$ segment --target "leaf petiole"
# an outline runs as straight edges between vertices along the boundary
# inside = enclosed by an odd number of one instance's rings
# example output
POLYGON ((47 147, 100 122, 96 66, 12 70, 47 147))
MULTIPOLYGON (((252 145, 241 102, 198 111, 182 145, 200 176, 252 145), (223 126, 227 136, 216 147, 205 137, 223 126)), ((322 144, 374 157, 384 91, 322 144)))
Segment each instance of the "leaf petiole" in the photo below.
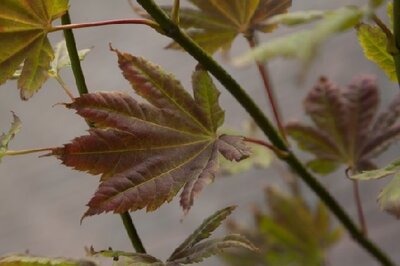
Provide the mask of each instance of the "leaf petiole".
POLYGON ((247 142, 263 146, 274 152, 279 158, 283 158, 288 156, 289 154, 288 152, 281 150, 278 148, 269 143, 262 140, 257 139, 253 138, 245 137, 242 139, 247 142))
POLYGON ((62 31, 60 30, 73 29, 86 28, 102 26, 109 25, 133 24, 144 25, 146 25, 158 31, 160 30, 160 29, 159 25, 155 22, 151 20, 145 19, 119 19, 117 20, 108 20, 95 22, 83 23, 66 24, 57 26, 52 26, 49 30, 49 32, 62 31))
POLYGON ((47 151, 51 151, 54 149, 52 148, 38 148, 40 149, 36 149, 18 150, 10 150, 6 151, 3 153, 0 154, 3 156, 15 156, 29 154, 42 152, 47 151))

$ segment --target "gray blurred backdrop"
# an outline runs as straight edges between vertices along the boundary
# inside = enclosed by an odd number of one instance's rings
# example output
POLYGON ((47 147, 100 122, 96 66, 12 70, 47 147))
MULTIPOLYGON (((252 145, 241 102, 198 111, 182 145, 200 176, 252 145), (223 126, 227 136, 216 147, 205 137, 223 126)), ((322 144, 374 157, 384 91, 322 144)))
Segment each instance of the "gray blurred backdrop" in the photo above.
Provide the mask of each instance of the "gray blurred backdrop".
MULTIPOLYGON (((33 254, 56 256, 84 256, 84 246, 93 245, 97 250, 111 246, 115 249, 130 250, 131 246, 118 215, 105 214, 88 218, 80 226, 79 221, 85 209, 85 205, 98 186, 98 178, 66 168, 53 158, 38 158, 34 155, 11 158, 5 158, 0 167, 0 254, 29 250, 33 254)), ((232 217, 243 223, 250 223, 249 214, 252 204, 264 202, 262 188, 269 184, 280 184, 279 171, 270 169, 252 171, 236 176, 219 178, 198 197, 190 213, 181 224, 182 212, 176 200, 162 206, 158 211, 151 213, 139 211, 132 214, 136 226, 149 253, 164 259, 207 216, 225 206, 235 204, 240 205, 232 217)), ((127 82, 121 75, 116 63, 116 56, 107 49, 110 41, 115 48, 145 57, 172 72, 190 89, 190 76, 196 62, 187 54, 161 49, 170 41, 144 26, 121 25, 75 31, 79 49, 95 46, 83 64, 89 91, 118 90, 132 92, 127 82)), ((269 66, 273 81, 285 119, 302 119, 302 108, 301 101, 307 91, 322 73, 342 85, 347 84, 353 76, 362 73, 376 74, 382 94, 382 103, 386 104, 398 89, 395 83, 390 83, 379 69, 364 58, 353 30, 331 40, 325 45, 305 81, 299 85, 296 79, 300 66, 292 61, 278 59, 271 62, 269 66)), ((21 149, 57 146, 85 133, 87 127, 83 121, 71 111, 53 104, 68 101, 67 97, 55 81, 51 79, 39 93, 26 103, 21 101, 14 81, 0 87, 0 130, 8 129, 12 110, 23 120, 23 129, 11 145, 11 149, 21 149)), ((400 263, 397 240, 400 235, 398 222, 392 217, 379 211, 376 201, 377 194, 387 180, 362 183, 361 191, 371 238, 388 252, 393 259, 400 263)), ((111 19, 135 17, 125 0, 70 0, 72 22, 86 22, 111 19)), ((373 259, 348 238, 343 240, 330 254, 330 265, 377 265, 373 259)), ((239 69, 233 68, 217 55, 217 59, 228 69, 265 110, 269 110, 257 71, 254 67, 239 69)), ((339 171, 337 175, 320 179, 354 218, 355 214, 350 183, 339 171)), ((224 89, 219 86, 222 92, 221 103, 227 112, 226 126, 237 129, 248 117, 246 113, 224 89)), ((324 9, 334 8, 342 4, 366 4, 366 0, 351 1, 305 0, 295 0, 292 10, 324 9)), ((383 164, 398 155, 399 145, 397 143, 377 161, 383 164)), ((239 37, 233 47, 231 54, 236 55, 247 50, 247 44, 239 37)), ((63 70, 62 75, 70 86, 75 90, 75 84, 70 70, 63 70)), ((220 265, 219 259, 208 259, 201 265, 220 265)), ((265 40, 288 30, 282 27, 278 32, 261 38, 265 40)), ((61 38, 61 34, 52 35, 53 44, 61 38)), ((163 0, 160 4, 171 4, 172 0, 163 0)), ((313 194, 306 190, 311 200, 315 199, 313 194)))

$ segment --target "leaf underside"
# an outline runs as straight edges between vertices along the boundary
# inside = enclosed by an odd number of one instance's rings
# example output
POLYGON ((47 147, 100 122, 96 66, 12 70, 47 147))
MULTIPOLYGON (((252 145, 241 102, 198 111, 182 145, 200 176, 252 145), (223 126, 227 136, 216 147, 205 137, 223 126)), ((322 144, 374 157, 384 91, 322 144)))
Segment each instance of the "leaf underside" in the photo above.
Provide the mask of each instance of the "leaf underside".
POLYGON ((10 79, 21 64, 24 63, 18 83, 22 99, 26 100, 33 96, 33 94, 39 90, 48 77, 48 70, 52 59, 55 57, 47 36, 48 29, 51 29, 51 22, 59 17, 68 10, 68 0, 43 0, 33 1, 23 0, 19 1, 11 0, 2 0, 0 3, 0 85, 10 79))
POLYGON ((181 197, 181 204, 185 212, 189 210, 195 197, 205 185, 213 181, 217 168, 217 154, 219 150, 227 159, 237 161, 247 158, 250 154, 241 137, 217 135, 215 130, 223 123, 224 113, 217 103, 219 94, 207 73, 203 70, 197 70, 193 75, 193 83, 194 97, 192 97, 172 75, 165 72, 159 67, 141 58, 116 51, 122 72, 133 88, 147 103, 137 101, 125 93, 115 92, 103 92, 87 94, 66 105, 68 108, 75 109, 79 115, 94 124, 95 128, 89 129, 89 135, 76 138, 69 144, 53 150, 52 154, 58 157, 66 165, 81 171, 86 171, 94 175, 102 174, 101 183, 97 191, 88 204, 89 208, 84 216, 92 215, 111 211, 118 213, 145 208, 151 212, 170 200, 184 187, 181 197))
POLYGON ((318 82, 307 95, 304 104, 305 111, 310 117, 315 126, 311 127, 298 122, 292 122, 287 125, 288 134, 297 142, 300 148, 313 154, 316 158, 307 164, 311 169, 323 174, 327 174, 333 171, 342 164, 356 171, 368 170, 372 165, 370 160, 385 150, 400 137, 400 125, 398 121, 400 95, 396 96, 386 111, 377 117, 379 96, 375 78, 368 76, 357 76, 347 87, 340 87, 323 77, 318 82))
POLYGON ((126 252, 122 251, 106 250, 96 252, 91 248, 90 253, 93 255, 99 255, 105 257, 111 257, 118 262, 114 263, 115 266, 137 265, 144 266, 178 266, 184 264, 191 264, 200 262, 209 257, 223 252, 232 248, 239 248, 246 249, 253 252, 258 250, 249 240, 238 234, 234 234, 228 235, 222 238, 214 239, 208 239, 213 231, 215 231, 220 225, 231 213, 235 209, 234 205, 218 211, 206 219, 172 254, 165 263, 152 256, 147 254, 126 252))
MULTIPOLYGON (((211 54, 221 49, 228 50, 236 37, 240 34, 249 35, 252 31, 271 32, 277 27, 277 23, 267 24, 266 20, 271 17, 278 14, 286 13, 292 2, 291 0, 195 0, 189 0, 193 7, 181 8, 179 13, 180 19, 180 27, 186 29, 189 36, 206 51, 211 54)), ((168 45, 167 48, 180 49, 180 46, 174 42, 168 45)), ((163 6, 164 12, 171 13, 172 6, 163 6)), ((141 12, 138 13, 148 18, 148 15, 141 12)))

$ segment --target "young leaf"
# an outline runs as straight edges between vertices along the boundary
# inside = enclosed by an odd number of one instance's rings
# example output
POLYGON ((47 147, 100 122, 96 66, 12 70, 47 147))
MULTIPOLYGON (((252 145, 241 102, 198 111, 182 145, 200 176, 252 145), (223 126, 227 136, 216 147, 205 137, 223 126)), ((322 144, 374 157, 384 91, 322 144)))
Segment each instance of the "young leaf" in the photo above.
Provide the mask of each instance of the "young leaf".
POLYGON ((400 218, 400 172, 393 177, 393 178, 386 187, 383 188, 378 197, 378 201, 381 208, 381 209, 386 211, 393 215, 398 219, 400 218))
POLYGON ((289 26, 291 26, 308 23, 321 19, 326 15, 326 11, 313 10, 310 10, 306 11, 297 11, 284 14, 275 15, 266 21, 267 24, 281 24, 289 26))
POLYGON ((275 265, 284 266, 297 265, 301 266, 316 265, 323 265, 326 259, 324 255, 328 249, 332 247, 340 238, 341 229, 333 226, 329 216, 329 212, 323 203, 319 203, 315 208, 310 208, 300 194, 296 193, 288 195, 273 188, 266 189, 267 202, 269 212, 265 213, 258 209, 255 210, 254 217, 255 224, 248 227, 242 227, 233 222, 230 223, 229 230, 246 236, 251 242, 256 244, 259 249, 258 253, 250 252, 244 249, 232 251, 222 257, 229 261, 228 265, 236 266, 249 265, 275 265))
POLYGON ((315 56, 318 50, 319 46, 334 34, 346 31, 359 23, 363 15, 363 11, 361 9, 353 7, 344 7, 333 11, 325 13, 324 18, 311 30, 298 31, 283 37, 279 37, 256 48, 235 59, 235 64, 241 66, 254 62, 254 60, 264 61, 281 56, 289 58, 299 58, 304 64, 308 65, 315 56))
POLYGON ((202 224, 173 252, 168 261, 174 261, 179 255, 183 251, 192 247, 201 241, 208 238, 211 234, 214 231, 218 228, 221 223, 225 220, 227 216, 229 216, 236 207, 235 206, 231 206, 218 211, 211 216, 204 220, 202 224))
POLYGON ((342 88, 334 84, 325 78, 321 78, 317 84, 308 94, 305 101, 305 110, 316 126, 311 127, 298 123, 288 123, 287 132, 298 144, 300 148, 315 155, 315 159, 308 163, 311 169, 317 172, 325 174, 335 170, 341 163, 358 171, 371 169, 372 164, 370 159, 381 153, 400 136, 400 125, 396 124, 400 110, 398 106, 400 95, 396 97, 387 110, 379 116, 376 122, 373 121, 376 115, 379 99, 378 91, 375 78, 368 76, 360 76, 353 79, 347 87, 342 88))
MULTIPOLYGON (((53 60, 50 65, 50 70, 49 68, 48 72, 53 75, 58 75, 58 74, 63 68, 72 66, 71 65, 71 63, 66 44, 65 40, 63 40, 56 44, 55 49, 55 55, 53 60)), ((83 49, 78 51, 78 55, 80 60, 83 61, 88 53, 91 51, 91 47, 90 49, 83 49)))
POLYGON ((397 79, 393 56, 388 52, 388 44, 387 37, 380 27, 366 24, 361 24, 356 27, 358 39, 366 57, 367 58, 377 64, 386 74, 392 81, 396 81, 397 79))
POLYGON ((13 112, 13 121, 11 125, 11 127, 7 133, 2 133, 4 134, 0 135, 0 162, 1 164, 1 159, 4 155, 7 150, 8 150, 8 146, 10 142, 14 137, 20 130, 22 126, 21 120, 20 120, 18 116, 16 116, 13 112))
POLYGON ((217 212, 208 218, 175 250, 167 261, 167 266, 169 263, 184 264, 196 263, 200 262, 206 258, 222 252, 227 248, 238 247, 247 249, 255 252, 257 249, 253 244, 244 237, 236 234, 226 236, 221 239, 217 239, 202 241, 208 238, 211 234, 221 223, 236 207, 227 207, 217 212))
MULTIPOLYGON (((268 24, 264 21, 273 16, 279 14, 286 13, 292 2, 291 0, 188 0, 195 8, 181 8, 179 13, 180 15, 180 27, 186 29, 189 36, 201 46, 206 51, 211 54, 221 49, 225 50, 229 49, 235 38, 240 34, 247 35, 254 31, 271 32, 277 27, 277 24, 268 24)), ((166 48, 179 49, 179 45, 175 43, 171 43, 166 48)), ((171 13, 172 6, 166 6, 162 8, 168 13, 171 13)), ((143 12, 139 12, 139 14, 146 16, 143 12)))
POLYGON ((176 257, 172 262, 176 263, 189 264, 198 263, 211 256, 216 255, 223 252, 227 249, 234 248, 238 248, 247 249, 253 252, 258 250, 252 243, 242 236, 234 234, 218 239, 208 240, 201 243, 185 250, 176 257))
POLYGON ((366 171, 360 174, 355 175, 351 176, 352 179, 359 180, 366 180, 377 179, 382 178, 395 173, 400 170, 400 161, 396 161, 384 167, 376 170, 366 171))
POLYGON ((48 30, 51 28, 51 22, 61 16, 68 8, 68 0, 47 0, 29 1, 25 0, 21 1, 8 0, 0 1, 0 84, 4 83, 7 79, 11 78, 21 63, 24 63, 18 83, 20 90, 22 99, 27 100, 41 87, 48 77, 47 71, 54 56, 51 46, 47 37, 48 30))
POLYGON ((103 257, 108 257, 119 260, 123 259, 123 263, 118 263, 118 265, 130 265, 151 266, 161 266, 165 265, 161 261, 154 257, 150 255, 141 253, 134 253, 122 251, 106 250, 98 251, 94 251, 92 247, 90 251, 91 255, 99 255, 103 257))
POLYGON ((249 157, 249 150, 242 144, 242 139, 238 137, 218 136, 215 129, 222 123, 223 113, 218 106, 218 94, 204 70, 197 70, 194 76, 200 76, 208 82, 193 85, 196 97, 192 97, 172 75, 164 72, 161 68, 143 59, 116 51, 123 74, 137 93, 149 103, 140 103, 126 94, 117 92, 103 92, 84 95, 66 106, 76 110, 78 114, 95 125, 95 129, 90 129, 89 135, 76 138, 69 144, 53 150, 52 154, 58 157, 66 165, 81 171, 86 171, 92 174, 102 174, 102 182, 94 196, 88 204, 89 208, 84 216, 92 215, 111 211, 118 213, 145 208, 149 211, 155 210, 165 202, 171 200, 184 185, 185 187, 181 195, 181 203, 185 213, 190 209, 194 197, 205 185, 213 180, 217 167, 216 154, 219 150, 228 159, 237 161, 249 157))
MULTIPOLYGON (((50 64, 50 68, 48 70, 48 75, 51 77, 57 76, 58 74, 63 68, 71 66, 70 57, 69 57, 67 49, 65 40, 63 40, 56 44, 54 52, 54 56, 55 55, 53 60, 50 64)), ((85 59, 86 55, 92 50, 90 49, 83 49, 78 51, 78 54, 81 61, 85 59)), ((21 71, 24 65, 25 64, 21 64, 14 74, 13 73, 12 79, 16 79, 20 78, 21 74, 21 71)))
POLYGON ((379 194, 378 199, 379 204, 382 210, 384 210, 395 216, 399 219, 400 217, 400 163, 400 159, 382 168, 376 170, 368 171, 364 172, 360 174, 351 176, 352 179, 361 180, 368 180, 382 178, 391 175, 396 174, 393 178, 383 189, 379 194))
POLYGON ((27 255, 12 255, 8 256, 0 257, 0 266, 94 266, 98 265, 94 262, 89 260, 78 260, 62 258, 52 258, 38 257, 27 255))

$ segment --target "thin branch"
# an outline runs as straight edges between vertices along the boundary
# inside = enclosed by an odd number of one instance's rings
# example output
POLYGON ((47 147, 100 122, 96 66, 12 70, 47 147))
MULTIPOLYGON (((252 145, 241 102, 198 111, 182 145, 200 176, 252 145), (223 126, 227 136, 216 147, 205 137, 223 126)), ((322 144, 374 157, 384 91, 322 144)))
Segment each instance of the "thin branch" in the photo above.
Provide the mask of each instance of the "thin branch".
MULTIPOLYGON (((65 28, 64 32, 67 48, 71 62, 71 64, 78 89, 79 93, 81 96, 88 93, 88 91, 85 80, 84 75, 82 70, 74 36, 73 32, 71 28, 65 28)), ((146 253, 136 229, 132 220, 129 213, 125 212, 120 215, 128 235, 135 250, 140 253, 146 253)), ((63 15, 61 20, 63 25, 71 25, 71 20, 68 12, 63 15)), ((88 123, 89 127, 91 125, 88 123)))
POLYGON ((138 234, 131 217, 127 211, 126 213, 122 213, 121 216, 123 223, 131 241, 132 245, 136 251, 136 252, 141 253, 146 253, 146 251, 138 234))
POLYGON ((180 7, 180 0, 174 0, 174 3, 173 8, 171 13, 171 17, 174 23, 178 25, 179 25, 180 19, 179 11, 180 7))
MULTIPOLYGON (((287 144, 288 143, 287 139, 287 135, 285 129, 283 125, 281 112, 277 102, 274 90, 271 83, 266 65, 256 60, 256 64, 261 77, 263 82, 264 88, 267 94, 268 98, 274 117, 276 124, 281 135, 287 144)), ((253 33, 245 37, 251 49, 254 49, 258 44, 257 36, 253 33)))
POLYGON ((350 170, 352 175, 353 174, 357 173, 351 168, 347 168, 349 169, 346 169, 345 173, 348 179, 352 181, 353 187, 353 195, 356 206, 357 212, 358 217, 361 230, 364 234, 364 235, 368 235, 368 230, 364 213, 359 189, 359 185, 358 180, 352 180, 349 175, 350 170))
POLYGON ((396 53, 393 56, 395 63, 396 73, 399 85, 400 87, 400 0, 394 0, 393 3, 393 18, 394 22, 393 23, 394 31, 393 36, 394 34, 394 40, 396 49, 396 53))
POLYGON ((285 143, 267 118, 260 109, 238 83, 209 55, 203 50, 185 33, 176 25, 169 18, 153 0, 136 0, 155 20, 166 34, 175 41, 192 56, 221 83, 236 99, 248 112, 273 145, 278 148, 289 153, 287 157, 282 158, 319 197, 339 220, 355 240, 368 252, 384 265, 394 265, 394 263, 388 258, 386 254, 362 234, 345 211, 330 194, 305 167, 293 153, 291 153, 285 143))
POLYGON ((74 29, 86 28, 95 27, 109 25, 117 25, 126 24, 131 25, 133 24, 146 25, 155 29, 159 28, 158 27, 158 24, 153 21, 146 19, 121 19, 117 20, 110 20, 94 22, 74 24, 68 23, 58 26, 53 26, 48 32, 61 31, 59 30, 74 29))

